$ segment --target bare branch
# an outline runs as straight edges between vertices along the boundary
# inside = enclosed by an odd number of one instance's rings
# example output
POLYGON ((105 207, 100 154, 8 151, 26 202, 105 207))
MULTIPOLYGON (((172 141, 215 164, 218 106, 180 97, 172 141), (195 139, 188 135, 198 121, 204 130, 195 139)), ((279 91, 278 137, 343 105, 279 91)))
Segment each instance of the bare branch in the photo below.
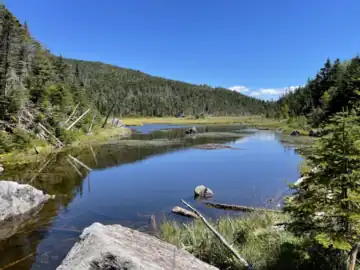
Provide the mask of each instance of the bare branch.
POLYGON ((198 215, 199 217, 204 223, 215 235, 233 254, 242 264, 250 270, 252 270, 253 269, 251 265, 230 245, 220 233, 216 231, 216 229, 212 227, 212 226, 202 215, 202 214, 193 207, 183 200, 181 200, 183 204, 184 204, 198 215))

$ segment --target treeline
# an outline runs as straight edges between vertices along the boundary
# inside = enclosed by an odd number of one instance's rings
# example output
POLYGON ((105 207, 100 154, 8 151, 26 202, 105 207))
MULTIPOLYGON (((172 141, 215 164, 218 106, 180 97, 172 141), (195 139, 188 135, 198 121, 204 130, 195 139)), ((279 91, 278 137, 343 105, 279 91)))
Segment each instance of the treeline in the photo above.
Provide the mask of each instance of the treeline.
POLYGON ((204 85, 195 85, 152 76, 141 72, 96 62, 79 61, 55 56, 30 35, 27 23, 21 24, 4 5, 0 5, 0 132, 0 152, 6 152, 31 140, 33 135, 38 133, 39 124, 65 141, 71 138, 64 131, 64 123, 77 105, 77 110, 74 118, 79 116, 90 107, 91 111, 75 128, 85 129, 96 114, 99 120, 110 112, 117 116, 171 116, 182 114, 194 116, 209 115, 238 115, 265 114, 270 104, 223 88, 214 88, 204 85))
POLYGON ((145 116, 170 116, 182 113, 186 115, 237 115, 264 114, 269 106, 267 102, 259 100, 222 88, 214 88, 204 85, 195 85, 148 75, 138 71, 121 68, 97 62, 92 62, 66 59, 66 62, 70 64, 72 68, 72 72, 77 72, 78 77, 86 91, 91 96, 100 112, 105 113, 115 103, 114 113, 118 115, 145 116))
POLYGON ((356 105, 359 99, 360 89, 360 58, 357 56, 349 61, 342 62, 337 58, 333 63, 328 59, 324 65, 319 71, 314 78, 309 80, 305 86, 299 88, 293 92, 288 93, 279 99, 276 104, 275 115, 282 118, 286 118, 298 116, 306 116, 313 126, 318 126, 329 119, 332 115, 345 109, 353 109, 356 105))

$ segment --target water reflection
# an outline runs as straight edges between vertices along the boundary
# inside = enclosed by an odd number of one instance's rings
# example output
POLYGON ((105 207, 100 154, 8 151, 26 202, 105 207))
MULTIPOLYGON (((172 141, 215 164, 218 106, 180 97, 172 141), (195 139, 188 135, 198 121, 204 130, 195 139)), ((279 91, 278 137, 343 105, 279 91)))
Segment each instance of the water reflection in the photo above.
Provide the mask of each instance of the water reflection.
MULTIPOLYGON (((57 195, 57 199, 46 204, 36 216, 19 226, 21 231, 0 243, 0 267, 33 253, 35 254, 13 267, 13 269, 52 269, 56 268, 72 246, 83 228, 97 221, 106 224, 117 223, 142 230, 148 229, 150 215, 155 214, 157 220, 175 217, 170 214, 170 209, 179 203, 181 198, 189 201, 193 200, 193 188, 201 183, 214 189, 216 200, 229 203, 237 203, 245 205, 263 205, 268 199, 286 188, 285 179, 294 180, 298 177, 297 166, 301 159, 294 151, 284 152, 284 148, 279 142, 277 135, 271 132, 256 132, 242 129, 238 126, 226 127, 213 126, 207 127, 201 126, 196 128, 201 132, 232 132, 241 134, 242 138, 198 137, 191 140, 184 139, 184 128, 172 126, 170 130, 160 130, 170 126, 153 127, 145 126, 141 127, 145 133, 136 133, 127 143, 114 141, 106 144, 73 149, 50 156, 38 163, 9 167, 2 178, 29 183, 48 193, 57 195), (207 143, 243 144, 244 151, 237 151, 226 149, 212 151, 192 149, 193 146, 207 143), (90 173, 84 168, 78 167, 76 171, 69 163, 69 153, 94 170, 90 173), (39 170, 49 159, 51 160, 39 174, 39 170)), ((220 210, 206 209, 200 202, 192 202, 209 217, 215 217, 225 213, 220 210)))

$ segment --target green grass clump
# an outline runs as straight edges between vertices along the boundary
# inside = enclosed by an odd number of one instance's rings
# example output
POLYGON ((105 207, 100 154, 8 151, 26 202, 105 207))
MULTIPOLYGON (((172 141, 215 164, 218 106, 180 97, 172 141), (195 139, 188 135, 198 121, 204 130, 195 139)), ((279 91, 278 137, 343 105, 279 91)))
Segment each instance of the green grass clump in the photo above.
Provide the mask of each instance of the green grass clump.
MULTIPOLYGON (((293 247, 301 245, 303 239, 295 236, 285 230, 273 225, 279 222, 283 222, 289 218, 285 215, 272 213, 260 214, 253 213, 243 217, 225 217, 221 218, 213 225, 239 252, 255 269, 290 269, 288 259, 298 259, 304 257, 301 253, 293 249, 289 250, 289 247, 293 247), (292 255, 283 257, 286 252, 292 255)), ((162 224, 160 229, 162 237, 164 240, 188 251, 198 258, 221 269, 242 269, 242 266, 225 247, 203 223, 200 219, 188 224, 180 224, 169 221, 162 224)))

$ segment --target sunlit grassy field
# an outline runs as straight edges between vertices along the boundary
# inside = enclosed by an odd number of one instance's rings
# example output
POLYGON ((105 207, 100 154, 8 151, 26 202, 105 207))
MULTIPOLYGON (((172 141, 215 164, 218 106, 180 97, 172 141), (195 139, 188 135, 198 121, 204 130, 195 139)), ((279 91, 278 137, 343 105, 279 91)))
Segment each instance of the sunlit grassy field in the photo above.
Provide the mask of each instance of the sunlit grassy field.
POLYGON ((242 124, 255 127, 272 129, 281 126, 283 121, 272 119, 265 118, 260 116, 238 116, 236 117, 226 116, 224 117, 208 117, 196 119, 194 118, 186 118, 164 117, 153 117, 131 118, 122 118, 122 121, 127 125, 131 126, 131 125, 156 124, 209 124, 209 125, 216 124, 242 124))

